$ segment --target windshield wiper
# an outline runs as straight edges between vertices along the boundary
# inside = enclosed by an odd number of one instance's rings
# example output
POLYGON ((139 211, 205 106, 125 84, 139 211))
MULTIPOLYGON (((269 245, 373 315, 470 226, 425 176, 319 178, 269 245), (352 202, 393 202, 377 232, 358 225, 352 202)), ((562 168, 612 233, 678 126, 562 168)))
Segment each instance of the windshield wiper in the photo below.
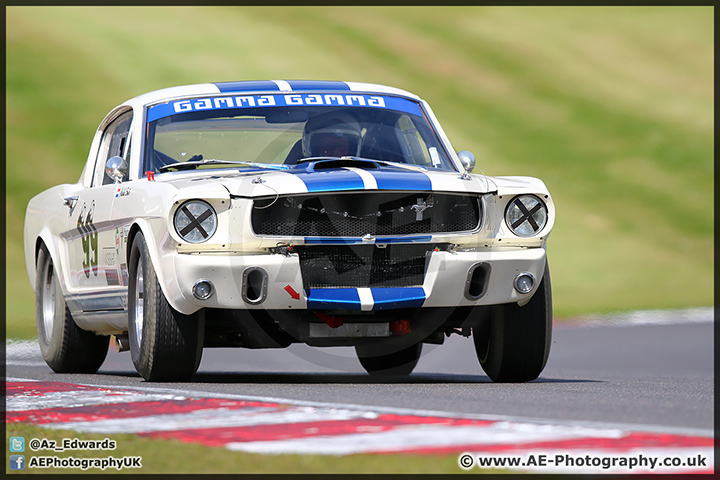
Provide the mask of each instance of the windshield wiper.
POLYGON ((403 168, 420 169, 425 170, 429 170, 429 167, 412 163, 398 162, 382 160, 373 160, 385 166, 397 166, 403 168))
POLYGON ((178 162, 162 166, 158 168, 158 172, 164 172, 173 169, 181 170, 193 168, 193 169, 203 165, 220 165, 224 164, 229 165, 239 165, 256 167, 270 169, 274 169, 285 170, 289 167, 285 165, 266 164, 242 161, 236 161, 216 159, 204 159, 194 161, 192 160, 184 162, 178 162))
POLYGON ((425 170, 429 170, 427 166, 401 162, 395 162, 355 156, 324 156, 322 157, 308 157, 297 160, 296 164, 326 160, 331 160, 348 159, 360 161, 370 161, 385 166, 396 166, 408 168, 413 168, 425 170))

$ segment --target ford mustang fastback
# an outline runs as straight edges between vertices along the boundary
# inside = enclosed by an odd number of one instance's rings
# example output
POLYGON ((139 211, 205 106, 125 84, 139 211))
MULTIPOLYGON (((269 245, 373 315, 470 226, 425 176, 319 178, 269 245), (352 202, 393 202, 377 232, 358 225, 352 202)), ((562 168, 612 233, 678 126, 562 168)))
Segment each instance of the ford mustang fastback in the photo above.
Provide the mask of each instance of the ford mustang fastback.
POLYGON ((369 374, 410 374, 420 358, 423 344, 442 344, 450 334, 472 336, 480 366, 494 382, 522 382, 537 378, 547 362, 552 328, 551 288, 545 246, 555 218, 554 204, 543 181, 528 177, 496 177, 473 173, 476 158, 468 151, 455 152, 428 104, 413 94, 392 87, 352 82, 275 80, 200 84, 170 88, 141 95, 113 109, 102 121, 92 141, 86 165, 77 183, 58 185, 35 196, 28 204, 24 230, 27 271, 36 294, 37 330, 43 358, 55 372, 96 372, 106 357, 112 335, 119 350, 130 350, 135 369, 146 381, 188 381, 198 368, 204 347, 284 348, 296 342, 316 347, 351 346, 369 374))

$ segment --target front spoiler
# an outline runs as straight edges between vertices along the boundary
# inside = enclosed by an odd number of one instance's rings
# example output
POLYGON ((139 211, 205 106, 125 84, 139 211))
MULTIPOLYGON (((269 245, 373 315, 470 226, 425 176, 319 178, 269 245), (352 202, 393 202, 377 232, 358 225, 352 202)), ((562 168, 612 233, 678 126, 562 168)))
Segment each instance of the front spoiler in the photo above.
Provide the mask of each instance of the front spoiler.
POLYGON ((329 310, 374 311, 404 308, 473 306, 512 303, 525 304, 532 296, 542 278, 546 260, 545 248, 522 249, 467 251, 436 251, 428 256, 423 285, 404 288, 330 288, 304 289, 298 254, 268 254, 242 255, 210 254, 179 254, 174 256, 174 275, 169 275, 165 290, 169 303, 182 314, 190 314, 202 308, 284 310, 329 310), (486 271, 483 287, 468 295, 469 281, 468 271, 482 263, 486 271), (536 278, 535 288, 527 294, 520 294, 513 286, 516 276, 524 271, 531 274, 536 278), (193 285, 200 280, 210 281, 213 286, 213 293, 206 301, 195 298, 192 293, 193 285), (255 275, 247 275, 248 271, 262 272, 255 275))

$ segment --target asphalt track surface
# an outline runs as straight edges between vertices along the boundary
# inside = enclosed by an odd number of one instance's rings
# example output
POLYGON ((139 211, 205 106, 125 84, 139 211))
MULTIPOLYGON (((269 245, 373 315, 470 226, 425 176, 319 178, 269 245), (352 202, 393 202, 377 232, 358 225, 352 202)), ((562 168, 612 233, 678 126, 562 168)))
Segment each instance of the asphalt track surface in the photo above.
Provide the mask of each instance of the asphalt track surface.
POLYGON ((351 348, 313 348, 298 344, 282 350, 206 349, 197 374, 190 383, 147 383, 135 372, 128 352, 117 353, 112 350, 97 375, 70 375, 53 373, 37 354, 25 352, 19 359, 9 348, 6 377, 116 387, 131 387, 145 390, 170 389, 198 396, 237 395, 299 403, 370 406, 388 410, 397 409, 456 414, 476 414, 504 419, 524 419, 552 423, 637 427, 642 426, 645 431, 707 434, 713 431, 714 387, 713 328, 712 313, 707 321, 660 324, 606 324, 591 326, 556 325, 548 364, 539 379, 525 384, 494 384, 483 373, 474 353, 472 339, 453 335, 442 345, 426 345, 417 367, 411 376, 376 379, 365 374, 351 348))

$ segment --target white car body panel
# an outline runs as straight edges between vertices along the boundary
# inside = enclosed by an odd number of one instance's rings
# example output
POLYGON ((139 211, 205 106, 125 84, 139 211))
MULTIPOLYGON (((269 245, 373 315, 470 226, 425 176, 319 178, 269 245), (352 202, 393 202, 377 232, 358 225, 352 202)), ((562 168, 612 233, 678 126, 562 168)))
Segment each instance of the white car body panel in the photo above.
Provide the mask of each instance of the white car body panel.
MULTIPOLYGON (((127 330, 127 267, 130 236, 136 231, 142 231, 163 292, 172 307, 185 315, 205 308, 257 310, 306 310, 333 303, 304 286, 298 253, 279 254, 268 251, 283 242, 301 246, 312 240, 305 237, 255 235, 251 227, 252 198, 309 193, 308 184, 296 173, 285 170, 242 171, 238 169, 182 171, 158 174, 153 181, 141 176, 145 119, 147 106, 197 97, 229 95, 213 83, 163 89, 136 97, 115 108, 101 123, 91 145, 87 164, 77 184, 59 185, 41 193, 29 201, 24 230, 27 271, 31 284, 35 285, 36 246, 43 241, 57 267, 64 294, 75 321, 81 328, 103 334, 118 334, 127 330), (134 119, 127 140, 133 144, 128 155, 129 178, 121 183, 91 187, 96 170, 95 164, 105 128, 119 115, 131 109, 134 119), (194 245, 183 240, 173 226, 173 216, 177 207, 191 198, 207 201, 217 213, 217 232, 206 242, 194 245), (243 299, 243 272, 250 267, 260 267, 267 272, 267 288, 264 301, 254 304, 243 299), (216 291, 208 300, 199 300, 191 294, 194 283, 201 279, 211 281, 216 291), (78 196, 76 205, 71 209, 63 204, 66 198, 78 196)), ((522 294, 513 288, 513 280, 521 272, 530 272, 540 283, 545 267, 545 243, 555 221, 555 207, 543 181, 527 177, 489 177, 463 173, 462 165, 429 106, 413 94, 391 87, 348 82, 349 91, 391 95, 419 101, 457 171, 432 171, 409 165, 396 168, 427 178, 433 192, 473 193, 482 197, 483 222, 477 231, 423 235, 421 242, 455 244, 453 251, 434 251, 427 257, 425 281, 405 297, 394 298, 386 289, 356 288, 348 301, 361 312, 406 307, 456 307, 528 302, 534 292, 522 294), (503 217, 508 203, 519 194, 530 194, 541 198, 547 208, 547 224, 529 239, 512 234, 503 217), (474 299, 466 295, 469 266, 486 263, 490 273, 483 294, 474 299)), ((363 168, 349 167, 345 170, 359 179, 365 192, 380 192, 378 176, 363 168)), ((378 236, 364 242, 377 244, 417 242, 418 235, 400 235, 389 237, 378 236)), ((291 82, 275 81, 279 92, 293 91, 291 82)), ((243 95, 269 93, 261 89, 241 91, 243 95)), ((311 173, 315 179, 332 173, 318 171, 311 173)), ((350 241, 363 244, 360 238, 350 241)))

